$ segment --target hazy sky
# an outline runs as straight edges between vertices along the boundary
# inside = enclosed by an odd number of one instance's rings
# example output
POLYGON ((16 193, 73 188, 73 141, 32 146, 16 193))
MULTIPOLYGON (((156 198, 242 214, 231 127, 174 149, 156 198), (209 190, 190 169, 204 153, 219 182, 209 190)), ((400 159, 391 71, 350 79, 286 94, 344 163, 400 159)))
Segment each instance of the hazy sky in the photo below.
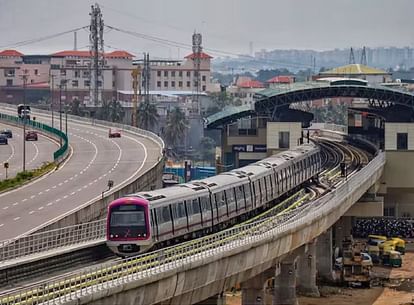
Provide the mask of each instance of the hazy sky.
MULTIPOLYGON (((224 55, 207 49, 213 49, 233 53, 249 53, 249 43, 253 42, 254 50, 279 48, 286 49, 290 48, 323 50, 337 48, 391 46, 414 46, 414 0, 408 0, 202 0, 102 0, 97 2, 101 5, 105 24, 119 28, 183 43, 191 44, 191 35, 195 29, 203 34, 203 45, 213 56, 224 55)), ((0 49, 13 47, 28 54, 39 53, 46 53, 73 48, 73 34, 67 34, 61 37, 18 47, 13 46, 18 42, 34 39, 66 31, 89 24, 90 5, 96 1, 82 0, 0 0, 0 49)), ((124 49, 137 55, 149 51, 152 56, 165 57, 181 57, 189 53, 189 49, 167 46, 114 31, 108 29, 104 36, 107 51, 113 48, 124 49)), ((88 44, 88 32, 81 29, 78 33, 78 48, 85 48, 88 44)))

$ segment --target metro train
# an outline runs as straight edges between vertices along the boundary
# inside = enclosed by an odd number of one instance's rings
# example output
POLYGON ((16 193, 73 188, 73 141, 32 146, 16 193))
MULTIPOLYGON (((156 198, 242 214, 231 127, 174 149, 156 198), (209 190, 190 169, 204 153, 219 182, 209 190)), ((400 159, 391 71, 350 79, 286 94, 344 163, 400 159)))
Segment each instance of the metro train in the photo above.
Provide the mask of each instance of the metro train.
POLYGON ((220 230, 256 214, 262 210, 273 205, 279 197, 291 191, 309 179, 317 176, 322 169, 320 148, 312 144, 304 144, 294 149, 282 152, 247 166, 204 179, 152 191, 146 191, 128 195, 111 202, 108 208, 107 223, 107 246, 116 254, 122 256, 129 256, 144 252, 155 246, 169 245, 181 240, 185 240, 220 230))

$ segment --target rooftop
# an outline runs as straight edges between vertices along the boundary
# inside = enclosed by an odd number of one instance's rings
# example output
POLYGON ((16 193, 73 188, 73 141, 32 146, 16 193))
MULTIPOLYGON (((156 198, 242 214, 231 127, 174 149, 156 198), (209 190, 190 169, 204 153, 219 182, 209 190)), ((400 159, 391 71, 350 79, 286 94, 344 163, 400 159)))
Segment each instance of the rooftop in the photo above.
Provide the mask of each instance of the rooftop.
MULTIPOLYGON (((91 52, 87 50, 79 51, 81 50, 65 50, 67 51, 63 51, 57 52, 52 54, 52 56, 75 57, 91 57, 91 52)), ((104 53, 104 56, 108 58, 124 58, 131 59, 135 56, 125 51, 115 51, 108 53, 104 53)))
POLYGON ((245 81, 239 84, 238 87, 243 88, 264 88, 264 86, 260 81, 254 80, 247 80, 249 81, 245 81))
POLYGON ((391 74, 383 70, 378 69, 360 64, 351 64, 339 67, 326 71, 319 73, 321 75, 386 75, 391 74))
MULTIPOLYGON (((201 52, 199 56, 200 59, 209 59, 213 58, 213 57, 203 52, 201 52)), ((184 57, 188 59, 192 59, 196 58, 196 53, 191 53, 193 54, 190 54, 186 56, 184 57)))
POLYGON ((12 50, 8 49, 10 50, 4 50, 0 52, 0 56, 16 57, 20 57, 24 55, 25 54, 23 54, 16 50, 12 50))
POLYGON ((288 76, 279 75, 281 76, 276 76, 266 81, 266 83, 293 83, 295 78, 294 76, 286 75, 288 76))

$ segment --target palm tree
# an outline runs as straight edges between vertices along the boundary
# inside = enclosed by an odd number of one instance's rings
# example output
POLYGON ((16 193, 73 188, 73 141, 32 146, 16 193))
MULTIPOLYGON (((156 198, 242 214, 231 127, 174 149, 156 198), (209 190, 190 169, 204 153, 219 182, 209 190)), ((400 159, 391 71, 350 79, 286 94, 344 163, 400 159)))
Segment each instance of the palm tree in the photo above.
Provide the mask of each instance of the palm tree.
POLYGON ((174 146, 179 143, 188 127, 188 121, 184 114, 179 107, 175 107, 171 112, 168 112, 166 120, 166 125, 164 129, 164 135, 166 142, 172 146, 174 146))
POLYGON ((125 115, 125 112, 120 102, 115 100, 114 100, 109 103, 109 117, 110 121, 119 123, 120 122, 122 121, 125 115))
POLYGON ((145 101, 141 103, 140 102, 137 113, 138 127, 148 130, 152 129, 156 124, 158 120, 159 116, 158 112, 157 111, 156 105, 148 101, 145 101))

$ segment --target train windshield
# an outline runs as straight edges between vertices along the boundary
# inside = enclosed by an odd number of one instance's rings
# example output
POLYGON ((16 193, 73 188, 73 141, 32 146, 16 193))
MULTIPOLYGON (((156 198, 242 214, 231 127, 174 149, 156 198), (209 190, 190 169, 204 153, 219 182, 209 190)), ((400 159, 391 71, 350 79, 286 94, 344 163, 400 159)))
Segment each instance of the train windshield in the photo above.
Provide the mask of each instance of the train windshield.
POLYGON ((112 212, 111 216, 110 225, 113 226, 145 226, 145 215, 144 211, 115 211, 117 212, 112 212))

